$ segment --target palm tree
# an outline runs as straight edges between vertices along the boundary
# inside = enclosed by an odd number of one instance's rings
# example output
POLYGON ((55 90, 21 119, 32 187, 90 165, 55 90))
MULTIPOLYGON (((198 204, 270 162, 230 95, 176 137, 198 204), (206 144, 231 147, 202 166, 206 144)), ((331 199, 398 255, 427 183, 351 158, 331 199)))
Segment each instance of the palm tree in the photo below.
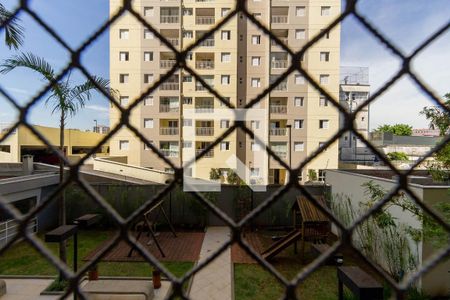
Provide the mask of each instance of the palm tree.
MULTIPOLYGON (((14 16, 4 28, 5 34, 5 43, 10 49, 13 48, 17 50, 23 43, 24 29, 18 22, 19 19, 14 16)), ((0 3, 0 24, 2 24, 12 16, 12 13, 7 10, 4 5, 0 3)))
MULTIPOLYGON (((17 68, 21 67, 33 70, 41 75, 45 81, 51 82, 50 96, 45 100, 46 105, 51 105, 52 109, 52 113, 59 113, 60 141, 60 150, 65 156, 64 145, 64 133, 67 117, 73 117, 78 111, 84 107, 86 102, 90 100, 92 96, 92 92, 98 90, 94 82, 105 91, 109 90, 109 80, 94 76, 92 81, 88 80, 81 84, 73 86, 69 74, 65 80, 57 82, 56 79, 57 76, 53 68, 44 58, 38 57, 31 53, 22 53, 5 60, 0 66, 0 73, 5 74, 17 68)), ((59 225, 66 225, 65 199, 63 194, 60 199, 59 208, 59 225)), ((64 172, 64 161, 60 158, 60 182, 63 182, 64 172)), ((60 245, 60 257, 62 261, 66 261, 65 245, 60 245)))

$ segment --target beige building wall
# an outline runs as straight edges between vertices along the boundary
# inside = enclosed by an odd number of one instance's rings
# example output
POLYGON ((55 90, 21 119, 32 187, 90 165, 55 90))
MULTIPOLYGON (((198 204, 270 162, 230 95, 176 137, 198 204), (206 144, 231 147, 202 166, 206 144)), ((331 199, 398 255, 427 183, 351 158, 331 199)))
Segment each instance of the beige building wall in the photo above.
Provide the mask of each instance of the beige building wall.
MULTIPOLYGON (((243 108, 267 87, 278 76, 284 72, 291 63, 283 49, 243 16, 238 15, 216 32, 188 55, 187 65, 199 74, 236 107, 243 108)), ((177 166, 188 159, 188 152, 198 153, 222 134, 226 129, 214 111, 225 107, 184 70, 178 71, 172 83, 161 86, 152 95, 151 106, 140 102, 134 109, 130 119, 133 126, 141 132, 177 166), (194 108, 202 120, 191 120, 183 118, 183 111, 194 108), (195 127, 195 137, 183 135, 183 125, 195 127), (145 126, 149 119, 153 120, 151 129, 145 126)), ((319 147, 319 143, 327 141, 338 128, 338 113, 330 104, 325 107, 319 105, 319 93, 294 73, 253 108, 261 108, 266 110, 269 122, 260 126, 267 126, 268 140, 273 150, 294 167, 319 147), (319 129, 320 120, 327 122, 327 128, 319 129), (299 98, 303 105, 295 105, 299 98), (301 121, 301 129, 294 125, 301 121)), ((144 84, 145 74, 152 74, 154 82, 175 63, 173 53, 156 38, 146 40, 143 25, 131 16, 125 16, 115 22, 111 28, 111 84, 131 103, 152 84, 144 84), (128 39, 119 39, 120 30, 129 29, 128 39), (128 83, 120 83, 120 74, 129 74, 128 83), (145 52, 152 52, 152 62, 144 62, 145 52), (120 61, 120 52, 127 52, 128 60, 120 61)), ((141 0, 134 1, 135 9, 162 35, 170 39, 177 49, 185 49, 212 26, 220 21, 235 5, 235 1, 167 1, 141 0)), ((296 52, 340 13, 340 0, 304 1, 248 1, 248 9, 279 38, 296 52), (328 8, 326 14, 321 13, 324 7, 328 8)), ((329 76, 324 86, 337 100, 339 92, 339 66, 340 30, 338 26, 325 38, 309 49, 302 63, 305 69, 319 82, 321 75, 329 76), (327 52, 328 61, 321 61, 322 52, 327 52)), ((251 169, 254 162, 251 138, 238 131, 226 137, 227 147, 217 146, 190 171, 194 177, 208 178, 211 168, 236 168, 234 161, 230 165, 225 162, 236 156, 251 169)), ((126 129, 121 131, 111 140, 111 156, 128 156, 128 163, 167 171, 170 167, 155 156, 133 133, 126 129)), ((270 174, 263 182, 284 183, 285 172, 277 161, 269 159, 265 170, 254 170, 247 175, 247 179, 263 174, 270 174)), ((337 143, 306 167, 314 169, 337 168, 337 143)), ((111 108, 111 128, 119 122, 118 108, 111 108)), ((121 1, 111 0, 111 14, 120 6, 121 1)), ((307 170, 304 170, 302 180, 306 180, 307 170)), ((246 123, 251 128, 251 122, 246 123)))

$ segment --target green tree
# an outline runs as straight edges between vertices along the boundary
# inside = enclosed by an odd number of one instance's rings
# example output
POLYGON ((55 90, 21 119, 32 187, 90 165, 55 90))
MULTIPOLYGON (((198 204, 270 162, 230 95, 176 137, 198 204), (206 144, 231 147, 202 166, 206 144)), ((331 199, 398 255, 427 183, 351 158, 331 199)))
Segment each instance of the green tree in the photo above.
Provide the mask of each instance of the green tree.
POLYGON ((381 132, 381 133, 385 132, 392 133, 395 135, 404 136, 408 136, 412 135, 412 126, 405 124, 397 124, 393 125, 385 124, 386 125, 381 125, 374 131, 377 132, 381 132))
MULTIPOLYGON (((5 34, 5 43, 10 49, 13 48, 17 50, 23 43, 24 32, 24 28, 19 24, 19 19, 14 16, 4 28, 5 34)), ((5 8, 3 4, 0 3, 0 24, 2 24, 12 17, 12 13, 5 8)))
MULTIPOLYGON (((437 129, 440 131, 440 135, 443 136, 450 130, 450 114, 441 107, 437 106, 427 106, 429 107, 424 107, 420 114, 425 116, 429 122, 430 129, 437 129)), ((443 96, 446 99, 445 106, 450 109, 450 92, 443 96)))
MULTIPOLYGON (((23 68, 32 70, 42 76, 44 80, 52 84, 49 97, 44 102, 52 107, 52 113, 59 113, 60 141, 59 147, 62 154, 65 155, 64 146, 64 131, 66 123, 68 117, 73 117, 78 111, 84 107, 86 102, 92 98, 92 91, 98 90, 93 81, 88 80, 78 85, 73 85, 70 79, 70 73, 65 80, 57 82, 55 70, 44 58, 38 57, 31 53, 22 53, 5 60, 0 66, 0 73, 5 74, 17 68, 23 68)), ((63 193, 59 201, 59 224, 62 225, 66 224, 65 198, 63 193)), ((94 76, 93 79, 98 86, 105 90, 109 90, 109 80, 94 76)), ((60 158, 60 182, 62 182, 64 175, 64 161, 60 158)), ((60 251, 60 256, 62 261, 66 261, 66 255, 65 246, 61 244, 60 251)))
POLYGON ((388 159, 392 161, 399 160, 404 161, 409 160, 408 155, 406 153, 402 152, 391 152, 387 154, 388 159))

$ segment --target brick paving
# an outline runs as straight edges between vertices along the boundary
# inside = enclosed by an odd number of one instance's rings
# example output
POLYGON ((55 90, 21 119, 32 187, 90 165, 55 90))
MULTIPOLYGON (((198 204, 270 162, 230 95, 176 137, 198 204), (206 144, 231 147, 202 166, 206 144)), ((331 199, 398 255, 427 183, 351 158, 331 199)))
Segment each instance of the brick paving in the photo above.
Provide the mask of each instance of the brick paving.
MULTIPOLYGON (((242 249, 239 245, 235 243, 231 248, 231 259, 233 263, 254 264, 258 263, 252 258, 248 255, 246 251, 242 249)), ((254 232, 245 232, 244 238, 249 245, 258 253, 263 253, 264 247, 258 233, 254 232)))
MULTIPOLYGON (((177 232, 177 237, 174 237, 171 232, 161 232, 157 238, 158 241, 166 256, 162 257, 160 253, 152 239, 143 234, 138 241, 153 255, 160 261, 178 261, 193 262, 198 261, 202 244, 205 234, 204 232, 177 232), (147 244, 150 239, 151 243, 152 244, 148 245, 147 244)), ((130 258, 127 256, 131 247, 125 242, 121 242, 105 256, 101 261, 118 262, 145 261, 145 259, 135 250, 130 258)), ((100 250, 104 248, 107 242, 105 242, 100 246, 84 258, 84 260, 88 260, 95 256, 100 250)))

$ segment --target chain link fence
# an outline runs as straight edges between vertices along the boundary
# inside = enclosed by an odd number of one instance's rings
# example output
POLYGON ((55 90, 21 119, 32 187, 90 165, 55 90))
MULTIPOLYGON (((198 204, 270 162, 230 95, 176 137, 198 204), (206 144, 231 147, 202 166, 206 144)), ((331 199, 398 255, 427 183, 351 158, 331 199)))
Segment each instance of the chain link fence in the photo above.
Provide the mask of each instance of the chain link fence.
MULTIPOLYGON (((426 213, 433 217, 440 226, 450 233, 450 225, 435 213, 433 209, 421 202, 408 184, 408 178, 412 173, 413 168, 442 148, 449 142, 450 136, 445 137, 430 153, 418 160, 410 170, 405 171, 397 170, 385 156, 381 153, 354 128, 355 117, 362 108, 373 102, 404 76, 408 76, 433 103, 449 113, 449 108, 443 105, 443 102, 412 69, 412 61, 434 41, 449 30, 449 21, 432 34, 408 55, 402 52, 394 41, 390 40, 360 13, 357 8, 358 0, 347 0, 340 15, 330 23, 328 27, 312 38, 298 51, 292 50, 279 39, 246 8, 246 1, 236 1, 234 9, 224 18, 193 44, 179 51, 140 15, 132 6, 132 0, 124 0, 121 8, 117 11, 78 48, 74 49, 35 11, 30 8, 29 1, 22 0, 16 10, 1 26, 0 31, 20 13, 29 15, 71 55, 71 60, 53 80, 24 106, 19 105, 17 101, 0 86, 0 93, 19 113, 19 119, 6 130, 0 142, 4 141, 19 126, 24 126, 53 151, 69 168, 68 174, 59 185, 55 192, 24 216, 0 197, 0 209, 13 216, 19 223, 20 234, 0 249, 0 256, 22 237, 27 241, 62 273, 71 285, 62 298, 75 291, 82 299, 87 298, 78 285, 83 275, 122 240, 134 248, 152 265, 159 269, 172 283, 171 298, 179 297, 183 299, 189 299, 183 289, 183 284, 205 267, 233 243, 237 243, 266 270, 275 276, 278 281, 285 286, 284 299, 297 299, 296 290, 298 285, 344 245, 352 247, 352 250, 395 290, 398 299, 404 299, 409 286, 444 259, 450 254, 450 245, 436 253, 429 259, 414 273, 397 282, 391 278, 379 267, 353 247, 351 241, 354 230, 384 206, 394 196, 403 191, 426 213), (329 99, 331 104, 343 115, 343 126, 321 147, 295 168, 291 168, 266 145, 266 151, 290 173, 288 182, 239 221, 234 221, 201 194, 194 193, 196 199, 227 224, 232 232, 230 241, 223 245, 206 260, 201 262, 180 278, 175 277, 140 244, 136 240, 129 232, 132 225, 146 211, 170 192, 175 186, 183 182, 183 168, 176 166, 168 159, 135 127, 130 122, 130 113, 148 96, 180 69, 190 74, 227 107, 233 110, 234 106, 203 80, 186 62, 188 54, 228 22, 240 16, 246 18, 288 53, 292 62, 285 72, 281 75, 260 94, 246 104, 245 108, 250 108, 266 96, 293 72, 299 72, 316 90, 329 99), (48 140, 28 122, 27 117, 30 111, 52 87, 66 76, 70 70, 77 69, 95 84, 93 77, 81 63, 80 58, 86 49, 115 22, 126 13, 130 14, 176 55, 176 64, 127 108, 123 108, 109 92, 97 86, 114 107, 122 113, 120 121, 85 158, 76 163, 70 163, 61 151, 50 144, 48 140), (398 181, 397 187, 393 190, 349 227, 345 227, 330 211, 327 207, 322 206, 298 181, 298 176, 301 170, 329 146, 337 141, 345 131, 350 131, 378 156, 397 175, 398 181), (401 67, 393 77, 352 113, 339 105, 339 100, 334 97, 314 79, 302 65, 301 57, 322 38, 345 19, 351 16, 354 17, 377 41, 402 61, 401 67), (340 239, 325 253, 308 265, 292 280, 288 280, 270 264, 259 256, 242 237, 242 229, 253 219, 260 214, 291 188, 297 189, 318 207, 341 231, 340 239), (89 156, 95 153, 122 128, 127 128, 161 159, 174 170, 174 180, 126 219, 120 216, 79 174, 80 168, 89 156), (42 242, 26 229, 38 213, 60 198, 61 193, 72 183, 76 183, 101 207, 107 211, 114 220, 119 230, 119 234, 109 242, 106 247, 76 273, 71 270, 46 248, 42 242)), ((238 121, 198 155, 195 160, 200 159, 234 131, 240 129, 248 135, 253 137, 252 132, 243 121, 238 121)), ((185 169, 194 162, 190 162, 185 169)))

